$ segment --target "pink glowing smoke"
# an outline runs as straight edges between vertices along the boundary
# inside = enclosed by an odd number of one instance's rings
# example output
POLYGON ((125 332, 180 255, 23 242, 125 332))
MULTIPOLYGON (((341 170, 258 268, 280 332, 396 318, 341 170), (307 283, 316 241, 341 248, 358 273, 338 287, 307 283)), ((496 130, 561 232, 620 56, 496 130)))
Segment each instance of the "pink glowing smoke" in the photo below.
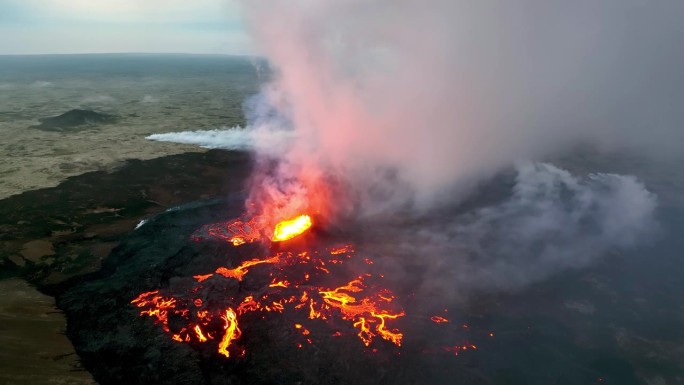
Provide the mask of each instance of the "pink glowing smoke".
POLYGON ((669 80, 681 85, 684 78, 676 75, 684 63, 675 36, 684 36, 684 23, 678 22, 684 3, 668 0, 655 5, 636 0, 578 1, 511 1, 413 0, 250 0, 243 3, 248 25, 257 44, 275 70, 274 80, 264 91, 267 101, 289 119, 296 135, 269 174, 257 177, 258 187, 269 186, 268 196, 296 212, 309 204, 292 197, 313 194, 318 179, 331 174, 353 188, 353 201, 367 213, 399 207, 427 208, 439 201, 458 199, 476 183, 521 159, 537 159, 564 151, 582 141, 621 146, 653 147, 665 153, 674 126, 684 121, 684 115, 673 103, 674 98, 682 99, 684 87, 660 87, 669 80))

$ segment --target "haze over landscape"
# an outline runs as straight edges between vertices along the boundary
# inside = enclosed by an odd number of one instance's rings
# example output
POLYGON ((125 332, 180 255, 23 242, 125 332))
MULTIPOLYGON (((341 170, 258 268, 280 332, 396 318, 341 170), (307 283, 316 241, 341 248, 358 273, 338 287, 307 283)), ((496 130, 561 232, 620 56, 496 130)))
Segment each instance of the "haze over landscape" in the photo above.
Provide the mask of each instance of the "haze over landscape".
MULTIPOLYGON (((388 1, 227 0, 165 1, 0 0, 0 51, 0 230, 0 285, 9 295, 0 305, 1 383, 274 383, 400 383, 669 385, 684 383, 684 309, 680 300, 683 290, 684 174, 679 166, 684 159, 684 50, 684 3, 673 0, 548 1, 388 1), (285 309, 282 317, 240 318, 242 354, 225 361, 200 344, 171 341, 153 320, 141 318, 130 302, 142 291, 167 290, 181 301, 193 278, 231 266, 279 248, 268 244, 226 245, 216 231, 197 237, 208 226, 240 218, 261 218, 267 229, 305 212, 317 221, 307 241, 317 245, 346 239, 365 263, 351 263, 337 281, 371 268, 396 295, 405 346, 361 345, 350 339, 331 340, 324 327, 304 324, 310 350, 291 344, 290 322, 304 323, 285 309)), ((257 287, 256 281, 225 283, 212 277, 202 289, 201 309, 257 287)))
POLYGON ((128 0, 110 1, 59 0, 3 0, 0 4, 0 35, 13 37, 3 39, 0 43, 0 54, 54 54, 135 52, 156 53, 235 54, 246 54, 254 52, 241 20, 238 2, 221 0, 201 0, 190 3, 178 0, 163 1, 159 0, 143 1, 128 0))

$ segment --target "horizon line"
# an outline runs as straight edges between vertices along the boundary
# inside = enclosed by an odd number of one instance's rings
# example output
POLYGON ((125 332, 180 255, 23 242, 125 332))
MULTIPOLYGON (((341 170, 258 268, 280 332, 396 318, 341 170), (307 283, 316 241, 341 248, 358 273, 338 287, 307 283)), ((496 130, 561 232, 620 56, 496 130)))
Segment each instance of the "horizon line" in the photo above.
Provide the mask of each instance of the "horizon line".
POLYGON ((102 55, 143 55, 147 56, 158 55, 167 55, 190 56, 227 56, 250 57, 261 58, 262 56, 256 54, 244 53, 197 53, 175 52, 139 52, 132 51, 128 52, 82 52, 60 53, 0 53, 0 57, 7 56, 66 56, 87 55, 91 56, 102 55))

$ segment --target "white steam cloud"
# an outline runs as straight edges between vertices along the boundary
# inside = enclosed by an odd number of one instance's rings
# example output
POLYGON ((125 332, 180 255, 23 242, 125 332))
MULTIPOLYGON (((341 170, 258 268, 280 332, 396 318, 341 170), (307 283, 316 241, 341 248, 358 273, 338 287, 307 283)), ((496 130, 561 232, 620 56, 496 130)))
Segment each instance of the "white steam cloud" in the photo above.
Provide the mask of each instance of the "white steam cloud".
MULTIPOLYGON (((584 267, 612 250, 623 250, 647 240, 655 233, 657 226, 653 217, 656 201, 655 196, 633 177, 610 174, 593 174, 581 179, 550 164, 525 163, 517 166, 514 184, 510 195, 495 204, 475 208, 462 214, 444 215, 438 221, 410 223, 394 226, 389 243, 376 242, 381 235, 372 236, 367 250, 378 256, 375 261, 396 268, 398 259, 415 265, 415 259, 427 258, 426 269, 422 272, 421 289, 435 295, 457 296, 470 290, 517 289, 531 282, 546 278, 563 269, 584 267)), ((394 276, 400 279, 415 279, 416 270, 404 264, 394 276)))
POLYGON ((452 287, 518 287, 568 267, 584 266, 613 248, 627 248, 646 238, 654 227, 655 198, 634 177, 600 174, 581 179, 548 164, 517 165, 515 187, 505 201, 449 218, 446 208, 464 200, 481 183, 516 164, 562 153, 585 141, 609 149, 627 149, 679 156, 684 142, 684 76, 684 52, 680 49, 684 36, 684 2, 672 0, 649 2, 638 0, 521 1, 411 0, 248 0, 242 3, 254 40, 273 66, 274 78, 247 106, 249 129, 151 135, 148 139, 176 141, 210 147, 254 150, 259 158, 250 203, 261 203, 286 215, 309 210, 380 221, 395 216, 412 217, 420 226, 396 226, 378 236, 393 248, 382 254, 423 256, 429 271, 446 279, 431 279, 438 286, 453 281, 452 287), (427 212, 438 220, 424 220, 427 212))
POLYGON ((455 217, 439 215, 468 196, 481 183, 517 163, 560 154, 583 142, 613 149, 638 149, 661 154, 681 154, 683 111, 678 101, 684 100, 684 53, 679 49, 684 36, 684 1, 645 2, 638 0, 521 1, 409 0, 251 0, 242 2, 253 37, 274 68, 274 79, 248 107, 250 130, 256 132, 282 125, 295 133, 285 147, 264 146, 256 151, 259 158, 250 203, 263 202, 288 216, 304 209, 332 212, 367 220, 400 216, 413 218, 420 226, 404 234, 405 227, 397 226, 377 237, 393 247, 384 255, 420 254, 436 275, 448 274, 456 286, 518 287, 568 267, 583 266, 614 247, 629 247, 645 237, 653 226, 654 197, 633 177, 601 174, 582 180, 548 164, 518 166, 514 190, 508 200, 455 217), (427 213, 440 219, 424 220, 427 213))
POLYGON ((205 130, 187 131, 158 134, 153 134, 146 137, 146 139, 155 141, 168 142, 197 145, 203 148, 214 149, 219 148, 229 150, 253 150, 255 146, 255 142, 251 132, 244 130, 239 127, 225 129, 205 130))
POLYGON ((261 131, 235 127, 222 129, 187 131, 176 132, 148 135, 146 139, 155 141, 179 143, 196 145, 203 148, 250 151, 264 151, 272 154, 281 151, 292 137, 292 131, 281 130, 277 131, 261 131))
POLYGON ((390 169, 412 190, 414 202, 427 207, 446 195, 449 200, 475 182, 493 174, 519 160, 539 158, 562 151, 584 140, 613 147, 634 146, 681 153, 683 112, 676 101, 684 99, 684 78, 680 75, 684 60, 680 45, 684 31, 679 15, 684 14, 684 3, 678 1, 646 2, 638 0, 574 1, 493 1, 479 2, 456 0, 417 1, 358 0, 332 1, 251 0, 243 3, 255 40, 278 72, 268 91, 271 102, 291 120, 299 139, 293 143, 281 172, 295 174, 301 172, 301 164, 317 164, 349 179, 352 185, 364 186, 378 178, 376 171, 390 169))

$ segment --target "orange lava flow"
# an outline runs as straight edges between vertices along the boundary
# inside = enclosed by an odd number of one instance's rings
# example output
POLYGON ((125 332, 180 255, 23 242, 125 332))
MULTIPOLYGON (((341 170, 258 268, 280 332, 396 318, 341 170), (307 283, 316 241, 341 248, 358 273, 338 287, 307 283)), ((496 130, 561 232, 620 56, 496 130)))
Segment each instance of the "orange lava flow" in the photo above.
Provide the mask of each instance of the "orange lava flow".
POLYGON ((262 235, 260 231, 263 226, 263 218, 259 217, 255 217, 248 220, 237 219, 231 222, 213 224, 204 226, 191 236, 191 239, 198 241, 204 239, 222 239, 227 241, 236 246, 254 242, 260 239, 262 235))
POLYGON ((207 274, 205 275, 198 275, 192 276, 199 282, 201 282, 213 276, 213 274, 207 274))
POLYGON ((279 222, 275 227, 274 233, 272 239, 275 242, 279 242, 289 240, 296 237, 309 229, 312 225, 312 218, 308 215, 301 215, 293 219, 279 222))
POLYGON ((218 348, 218 352, 227 357, 231 357, 228 349, 232 341, 236 340, 241 336, 241 332, 239 328, 236 314, 231 308, 227 308, 225 315, 221 317, 225 322, 225 333, 222 339, 219 344, 218 348))
POLYGON ((147 315, 156 318, 156 323, 161 323, 164 331, 169 331, 168 324, 168 314, 170 310, 175 308, 176 300, 172 298, 167 299, 159 295, 159 291, 151 291, 140 294, 136 299, 130 302, 140 308, 149 307, 149 309, 140 311, 140 315, 147 315))
POLYGON ((443 317, 439 316, 433 316, 430 318, 433 322, 438 323, 445 323, 449 322, 449 320, 443 317))
MULTIPOLYGON (((213 273, 193 275, 194 287, 184 289, 186 294, 176 292, 172 295, 164 294, 159 290, 144 292, 130 302, 139 309, 139 315, 151 317, 174 341, 193 344, 217 344, 217 352, 226 357, 234 357, 244 328, 249 328, 249 323, 241 322, 248 313, 258 313, 262 316, 249 320, 262 319, 268 314, 287 314, 288 318, 299 312, 303 323, 294 324, 303 340, 294 342, 297 347, 316 344, 319 338, 314 331, 323 329, 313 323, 327 324, 331 330, 323 335, 339 337, 345 335, 358 337, 365 346, 370 346, 377 337, 400 347, 404 335, 393 323, 405 314, 392 292, 378 285, 384 275, 362 274, 342 286, 330 288, 325 282, 330 282, 336 274, 349 274, 344 264, 356 254, 351 244, 326 249, 295 252, 275 252, 265 257, 244 260, 232 268, 218 266, 213 273), (220 295, 210 295, 214 287, 222 287, 223 279, 241 282, 247 280, 245 287, 251 289, 235 291, 232 297, 222 291, 220 295), (174 322, 168 323, 171 316, 174 322)), ((239 236, 247 239, 265 232, 252 222, 238 221, 229 224, 207 225, 193 235, 193 240, 206 239, 206 235, 226 241, 237 247, 234 237, 239 236)), ((279 223, 274 230, 273 240, 281 241, 291 239, 311 227, 311 219, 307 214, 279 223)))
POLYGON ((324 301, 328 305, 339 310, 342 314, 342 318, 353 321, 353 326, 360 330, 357 335, 368 347, 372 341, 374 336, 378 335, 382 338, 390 341, 400 347, 403 336, 398 330, 387 330, 385 324, 386 319, 395 319, 405 315, 403 311, 391 313, 383 309, 378 305, 383 302, 390 302, 394 300, 393 296, 386 296, 376 295, 376 298, 368 297, 362 297, 358 299, 355 294, 363 291, 362 277, 359 277, 346 285, 329 291, 320 291, 324 301))
MULTIPOLYGON (((248 273, 250 267, 261 264, 270 264, 278 262, 279 259, 277 255, 270 258, 264 260, 260 260, 256 259, 244 262, 236 268, 232 269, 228 269, 224 267, 218 268, 215 272, 227 278, 234 278, 238 280, 238 281, 242 281, 243 277, 248 273)), ((198 279, 200 282, 202 281, 198 279)))
POLYGON ((194 328, 195 334, 196 332, 197 337, 200 342, 206 342, 207 340, 199 325, 196 325, 194 328))

